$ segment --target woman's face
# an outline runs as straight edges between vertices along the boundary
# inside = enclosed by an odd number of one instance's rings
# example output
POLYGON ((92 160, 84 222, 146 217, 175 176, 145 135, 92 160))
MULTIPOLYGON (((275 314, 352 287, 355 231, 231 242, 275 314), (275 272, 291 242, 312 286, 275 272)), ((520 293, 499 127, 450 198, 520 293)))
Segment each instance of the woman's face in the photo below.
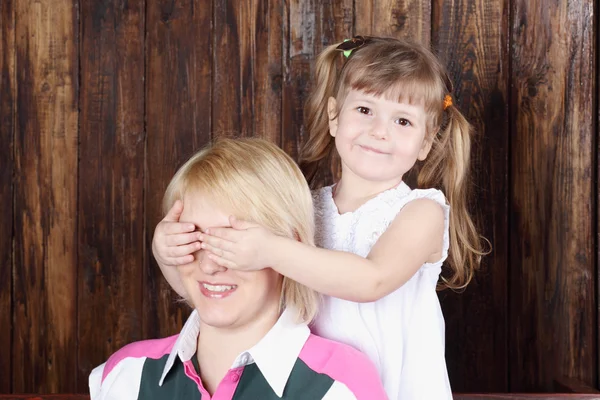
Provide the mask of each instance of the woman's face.
MULTIPOLYGON (((252 323, 256 323, 262 320, 275 321, 279 315, 282 276, 270 268, 251 272, 240 272, 221 267, 216 264, 207 257, 205 251, 201 250, 195 254, 195 262, 179 267, 179 274, 188 296, 188 300, 192 302, 204 324, 217 328, 232 329, 243 328, 252 323)), ((184 209, 179 221, 194 223, 198 229, 203 231, 208 228, 223 227, 230 227, 229 218, 231 214, 228 210, 215 206, 213 202, 207 201, 209 197, 197 192, 186 195, 183 200, 184 209)))

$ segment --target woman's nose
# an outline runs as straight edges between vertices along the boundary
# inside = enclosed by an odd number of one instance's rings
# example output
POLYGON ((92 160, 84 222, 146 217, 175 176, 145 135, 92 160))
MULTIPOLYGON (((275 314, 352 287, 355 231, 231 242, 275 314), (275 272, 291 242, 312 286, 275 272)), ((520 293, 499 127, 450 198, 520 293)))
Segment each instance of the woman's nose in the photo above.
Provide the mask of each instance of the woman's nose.
POLYGON ((227 270, 227 268, 221 266, 209 258, 207 253, 203 251, 203 255, 202 253, 199 258, 200 262, 200 267, 204 273, 210 275, 214 274, 218 272, 222 272, 227 270))

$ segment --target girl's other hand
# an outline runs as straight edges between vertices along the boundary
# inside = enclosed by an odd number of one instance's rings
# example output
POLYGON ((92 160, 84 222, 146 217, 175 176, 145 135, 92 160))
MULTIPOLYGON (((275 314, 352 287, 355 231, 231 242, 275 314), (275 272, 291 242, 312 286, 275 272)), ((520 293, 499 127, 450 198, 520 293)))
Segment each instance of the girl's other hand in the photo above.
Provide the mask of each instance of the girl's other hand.
POLYGON ((231 228, 210 228, 200 235, 201 247, 209 252, 208 257, 222 267, 238 270, 247 271, 251 271, 263 269, 269 267, 267 258, 269 250, 268 248, 274 234, 261 226, 245 221, 236 219, 233 215, 230 219, 231 228))
POLYGON ((200 232, 197 232, 194 224, 179 222, 179 219, 183 210, 183 201, 177 200, 162 221, 160 221, 155 230, 152 243, 152 249, 154 257, 161 266, 169 266, 173 267, 188 264, 194 261, 194 253, 201 249, 201 244, 199 240, 200 232))

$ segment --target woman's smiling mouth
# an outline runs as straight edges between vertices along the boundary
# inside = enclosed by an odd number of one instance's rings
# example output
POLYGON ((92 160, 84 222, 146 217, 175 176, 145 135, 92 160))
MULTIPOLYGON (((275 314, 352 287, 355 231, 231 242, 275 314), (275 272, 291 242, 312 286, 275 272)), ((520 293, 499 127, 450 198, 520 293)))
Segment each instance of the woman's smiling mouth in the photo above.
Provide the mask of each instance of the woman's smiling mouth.
POLYGON ((206 282, 200 282, 200 290, 202 294, 206 297, 213 298, 223 298, 227 297, 233 293, 237 289, 237 285, 217 284, 213 284, 206 282))

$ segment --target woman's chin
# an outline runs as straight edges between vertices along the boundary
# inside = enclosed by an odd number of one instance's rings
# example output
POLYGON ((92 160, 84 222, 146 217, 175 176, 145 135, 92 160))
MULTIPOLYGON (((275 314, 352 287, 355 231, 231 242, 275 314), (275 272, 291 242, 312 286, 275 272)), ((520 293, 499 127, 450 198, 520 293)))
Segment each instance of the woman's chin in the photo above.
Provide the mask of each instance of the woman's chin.
POLYGON ((239 325, 242 319, 237 310, 227 309, 230 307, 212 307, 200 306, 202 307, 195 307, 203 323, 209 326, 222 329, 231 328, 235 328, 239 325))

